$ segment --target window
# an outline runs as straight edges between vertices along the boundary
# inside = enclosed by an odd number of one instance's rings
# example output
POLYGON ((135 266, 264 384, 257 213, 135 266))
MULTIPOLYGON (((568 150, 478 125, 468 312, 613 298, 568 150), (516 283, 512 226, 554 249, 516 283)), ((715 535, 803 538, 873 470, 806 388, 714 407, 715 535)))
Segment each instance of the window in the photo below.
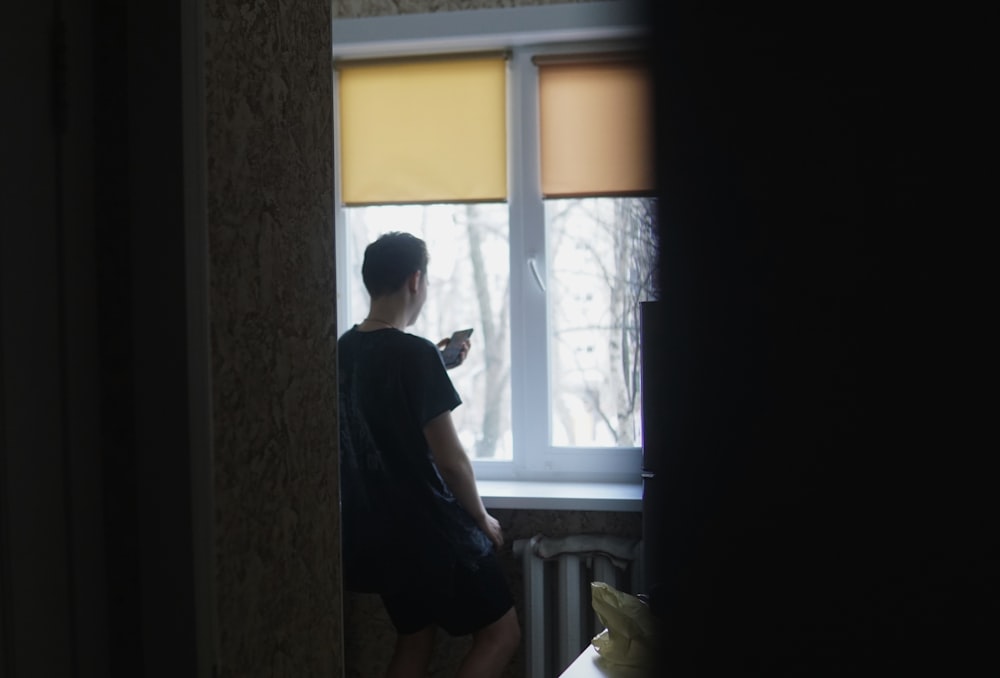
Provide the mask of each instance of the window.
POLYGON ((635 50, 640 33, 621 12, 622 3, 597 3, 507 10, 486 10, 334 22, 334 55, 337 60, 338 319, 342 330, 362 319, 369 303, 360 278, 360 264, 366 244, 388 230, 407 230, 427 240, 430 253, 428 302, 412 331, 436 341, 463 327, 474 327, 473 350, 465 365, 450 372, 464 403, 453 415, 479 478, 636 480, 640 466, 638 303, 655 296, 656 247, 650 162, 648 78, 635 50))

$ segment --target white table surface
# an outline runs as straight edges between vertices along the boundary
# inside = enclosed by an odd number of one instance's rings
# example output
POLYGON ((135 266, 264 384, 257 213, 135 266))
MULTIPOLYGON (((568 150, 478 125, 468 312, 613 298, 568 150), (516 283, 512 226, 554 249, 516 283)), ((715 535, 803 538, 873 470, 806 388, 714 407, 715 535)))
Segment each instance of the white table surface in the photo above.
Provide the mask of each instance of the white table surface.
POLYGON ((588 645, 586 649, 560 676, 560 678, 648 678, 648 673, 640 669, 611 663, 599 655, 593 645, 588 645))

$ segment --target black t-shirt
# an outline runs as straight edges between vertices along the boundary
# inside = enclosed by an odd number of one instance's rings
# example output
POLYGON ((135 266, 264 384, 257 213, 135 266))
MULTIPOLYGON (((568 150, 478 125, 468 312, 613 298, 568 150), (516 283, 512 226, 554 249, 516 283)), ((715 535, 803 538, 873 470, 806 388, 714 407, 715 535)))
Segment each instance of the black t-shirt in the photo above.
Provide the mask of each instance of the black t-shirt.
POLYGON ((393 329, 362 332, 353 327, 338 340, 341 498, 345 583, 348 590, 389 594, 417 581, 427 587, 447 587, 455 564, 471 567, 492 549, 491 542, 460 505, 439 474, 422 429, 433 418, 462 404, 447 374, 437 347, 428 340, 393 329))

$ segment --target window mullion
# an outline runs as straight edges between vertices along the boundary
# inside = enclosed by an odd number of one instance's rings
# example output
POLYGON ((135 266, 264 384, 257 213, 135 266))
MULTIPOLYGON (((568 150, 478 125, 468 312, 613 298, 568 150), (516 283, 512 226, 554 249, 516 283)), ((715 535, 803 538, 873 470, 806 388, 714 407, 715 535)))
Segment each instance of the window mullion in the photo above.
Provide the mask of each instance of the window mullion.
POLYGON ((548 387, 546 298, 530 266, 532 261, 540 278, 544 281, 546 263, 544 221, 544 207, 540 190, 537 101, 537 73, 526 50, 514 50, 510 61, 509 118, 510 122, 509 203, 510 214, 511 296, 520 303, 512 304, 512 384, 514 448, 514 464, 517 475, 531 475, 538 472, 549 441, 547 395, 548 387))

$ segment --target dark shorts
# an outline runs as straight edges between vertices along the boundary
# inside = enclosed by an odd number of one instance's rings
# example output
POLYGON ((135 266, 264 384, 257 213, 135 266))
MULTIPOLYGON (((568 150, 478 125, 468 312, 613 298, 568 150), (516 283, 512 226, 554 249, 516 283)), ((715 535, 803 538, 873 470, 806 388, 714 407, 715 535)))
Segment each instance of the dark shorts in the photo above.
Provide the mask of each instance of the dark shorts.
POLYGON ((398 634, 409 634, 417 632, 431 625, 437 625, 453 636, 466 635, 480 630, 501 618, 513 605, 513 599, 495 555, 491 554, 480 561, 478 569, 474 570, 459 566, 454 573, 454 586, 449 595, 432 595, 418 585, 400 593, 382 597, 383 603, 398 634))

